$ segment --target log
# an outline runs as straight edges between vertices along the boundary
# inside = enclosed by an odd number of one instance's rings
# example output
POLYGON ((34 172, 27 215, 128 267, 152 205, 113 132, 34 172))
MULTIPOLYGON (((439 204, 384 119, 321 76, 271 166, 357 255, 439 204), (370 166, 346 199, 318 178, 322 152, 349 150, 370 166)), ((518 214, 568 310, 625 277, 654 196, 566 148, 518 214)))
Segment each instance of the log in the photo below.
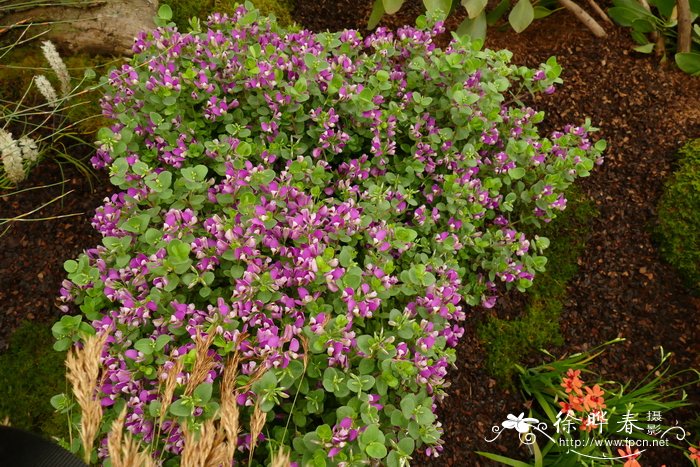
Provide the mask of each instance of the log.
POLYGON ((94 1, 76 0, 72 3, 64 3, 52 5, 48 1, 33 7, 31 3, 19 0, 16 8, 12 8, 12 3, 6 6, 0 14, 0 30, 20 24, 24 27, 31 27, 33 33, 46 31, 42 38, 51 40, 60 45, 60 48, 72 54, 83 53, 109 55, 131 55, 131 47, 135 37, 141 31, 154 29, 153 17, 157 14, 157 0, 114 0, 94 1))

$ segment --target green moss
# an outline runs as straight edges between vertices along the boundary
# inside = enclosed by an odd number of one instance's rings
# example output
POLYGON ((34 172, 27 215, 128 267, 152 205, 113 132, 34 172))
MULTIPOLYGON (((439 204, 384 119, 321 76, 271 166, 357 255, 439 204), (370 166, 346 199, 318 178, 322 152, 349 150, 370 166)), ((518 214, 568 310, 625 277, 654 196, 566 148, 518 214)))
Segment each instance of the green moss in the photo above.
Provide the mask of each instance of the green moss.
MULTIPOLYGON (((190 18, 195 17, 199 18, 203 20, 211 13, 216 12, 226 13, 231 14, 235 9, 238 3, 243 3, 230 0, 166 0, 161 3, 167 4, 173 9, 173 20, 180 30, 187 31, 190 18)), ((284 26, 289 26, 293 24, 291 13, 292 5, 291 0, 252 0, 251 2, 264 16, 274 15, 277 19, 278 23, 284 26)))
POLYGON ((658 206, 658 221, 656 233, 660 251, 665 260, 678 269, 687 284, 696 294, 700 293, 700 139, 695 139, 686 144, 680 151, 677 171, 672 175, 666 184, 665 189, 658 206))
POLYGON ((23 429, 48 437, 67 437, 65 416, 55 413, 50 403, 50 398, 54 395, 66 391, 64 360, 66 354, 57 352, 52 348, 54 340, 48 323, 24 322, 12 336, 9 349, 0 356, 0 421, 8 417, 12 426, 23 429))
POLYGON ((590 233, 590 220, 598 214, 593 202, 584 198, 578 189, 572 189, 568 194, 568 208, 555 220, 542 231, 541 235, 550 239, 551 245, 545 254, 548 258, 547 271, 537 276, 528 292, 528 303, 522 316, 511 320, 489 317, 479 328, 478 333, 485 345, 487 352, 487 370, 503 384, 509 384, 515 372, 515 366, 539 349, 563 344, 559 323, 559 318, 563 305, 567 284, 577 272, 577 260, 585 245, 586 239, 590 233))

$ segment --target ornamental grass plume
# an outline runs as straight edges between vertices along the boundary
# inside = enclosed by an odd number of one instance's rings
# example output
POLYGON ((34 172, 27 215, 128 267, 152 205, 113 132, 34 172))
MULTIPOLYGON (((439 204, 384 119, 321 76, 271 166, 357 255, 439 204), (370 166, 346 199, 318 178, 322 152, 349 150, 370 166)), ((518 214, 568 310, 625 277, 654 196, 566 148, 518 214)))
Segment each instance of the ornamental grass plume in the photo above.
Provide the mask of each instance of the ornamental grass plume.
POLYGON ((288 467, 291 465, 291 461, 289 452, 285 450, 281 445, 276 453, 272 457, 272 461, 269 467, 288 467))
POLYGON ((61 96, 66 97, 70 92, 70 76, 67 68, 57 51, 54 45, 51 41, 44 41, 42 44, 41 49, 47 61, 58 78, 61 88, 61 96))
POLYGON ((205 382, 211 371, 215 368, 216 364, 215 360, 209 353, 210 346, 215 336, 214 333, 209 334, 205 340, 198 331, 195 337, 196 360, 185 389, 185 395, 191 395, 195 388, 201 383, 205 382))
POLYGON ((260 409, 260 403, 259 401, 255 404, 252 416, 250 422, 250 435, 249 458, 249 464, 252 464, 252 460, 255 448, 257 444, 258 438, 261 433, 266 421, 267 414, 260 409))
POLYGON ((221 387, 221 400, 220 425, 225 434, 225 444, 224 448, 226 465, 233 464, 240 428, 239 420, 240 413, 236 399, 237 395, 236 390, 236 384, 237 370, 239 362, 239 355, 236 351, 233 356, 228 359, 223 372, 221 387))
POLYGON ((82 413, 80 424, 80 436, 84 451, 84 461, 89 464, 91 456, 93 443, 98 433, 103 414, 100 400, 96 395, 100 382, 100 363, 101 355, 106 338, 106 334, 89 336, 85 341, 82 349, 75 348, 68 353, 66 360, 67 373, 66 377, 71 385, 77 401, 81 409, 82 413))
POLYGON ((57 107, 58 101, 58 96, 53 86, 49 81, 44 75, 38 75, 34 77, 34 81, 39 91, 43 95, 47 102, 49 106, 53 108, 57 107))
POLYGON ((13 184, 17 184, 25 178, 25 173, 22 160, 22 150, 17 141, 13 138, 12 134, 0 128, 0 157, 2 160, 3 167, 7 180, 13 184))
POLYGON ((183 371, 183 362, 182 358, 174 359, 174 365, 168 370, 163 369, 160 373, 165 376, 165 384, 161 399, 161 406, 160 411, 159 424, 162 424, 173 400, 174 393, 178 383, 178 375, 183 371))
POLYGON ((107 440, 107 446, 112 467, 151 467, 156 465, 154 461, 148 453, 139 449, 139 445, 130 434, 123 436, 124 424, 126 416, 126 406, 112 424, 107 440))
POLYGON ((199 425, 199 430, 195 429, 188 423, 183 424, 182 427, 184 438, 184 446, 181 459, 181 467, 187 467, 216 466, 223 465, 225 452, 221 448, 223 440, 223 432, 215 426, 214 420, 210 418, 199 425))

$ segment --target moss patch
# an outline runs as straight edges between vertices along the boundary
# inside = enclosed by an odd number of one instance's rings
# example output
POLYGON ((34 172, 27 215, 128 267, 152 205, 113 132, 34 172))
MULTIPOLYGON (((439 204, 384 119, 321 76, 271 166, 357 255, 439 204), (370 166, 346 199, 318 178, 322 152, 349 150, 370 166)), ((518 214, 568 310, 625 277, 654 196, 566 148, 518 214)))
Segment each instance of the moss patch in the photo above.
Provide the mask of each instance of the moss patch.
POLYGON ((700 293, 700 139, 695 139, 686 144, 679 152, 679 167, 666 183, 665 189, 658 206, 658 222, 656 230, 656 236, 662 256, 681 273, 686 283, 696 294, 700 293))
MULTIPOLYGON (((173 11, 173 20, 181 31, 187 31, 190 18, 195 17, 204 20, 210 13, 217 12, 226 13, 230 14, 234 11, 238 3, 243 3, 242 0, 237 1, 227 0, 166 0, 161 3, 169 5, 173 11)), ((291 13, 292 4, 290 0, 252 0, 251 3, 265 16, 274 15, 277 19, 278 23, 283 26, 289 26, 293 24, 291 13)))
POLYGON ((541 235, 550 239, 551 245, 546 254, 548 260, 546 272, 538 275, 528 293, 528 303, 521 317, 511 320, 490 317, 479 328, 478 333, 487 348, 487 367, 490 373, 503 383, 508 384, 515 372, 515 365, 523 362, 526 357, 539 349, 562 344, 559 321, 567 284, 577 272, 577 260, 583 249, 591 228, 590 220, 598 214, 593 202, 585 198, 576 188, 568 192, 568 207, 562 214, 543 230, 541 235))
POLYGON ((56 352, 52 347, 54 341, 49 324, 33 322, 24 322, 12 336, 9 349, 0 355, 0 420, 8 418, 13 427, 24 429, 48 437, 67 437, 67 431, 65 416, 56 413, 50 403, 51 396, 66 391, 64 359, 65 361, 65 352, 56 352))

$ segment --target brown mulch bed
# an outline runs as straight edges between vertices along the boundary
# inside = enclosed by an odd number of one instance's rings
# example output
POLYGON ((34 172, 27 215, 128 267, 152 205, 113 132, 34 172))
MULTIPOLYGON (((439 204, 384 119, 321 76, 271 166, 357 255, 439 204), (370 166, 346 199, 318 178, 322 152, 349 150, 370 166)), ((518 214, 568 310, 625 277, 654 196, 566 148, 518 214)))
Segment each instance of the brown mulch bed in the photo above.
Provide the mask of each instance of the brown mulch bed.
MULTIPOLYGON (((621 335, 628 339, 607 351, 595 367, 607 378, 623 381, 640 378, 657 363, 660 347, 675 354, 672 361, 676 369, 700 366, 699 338, 700 334, 700 301, 689 294, 672 268, 661 260, 651 238, 656 206, 665 178, 672 172, 675 152, 686 139, 700 137, 700 79, 658 66, 653 58, 633 53, 627 31, 607 25, 610 36, 602 40, 595 38, 563 11, 540 21, 518 36, 508 29, 490 29, 487 47, 513 50, 515 63, 533 66, 555 54, 563 68, 564 83, 554 95, 535 98, 534 106, 547 112, 547 129, 591 118, 609 144, 605 163, 579 185, 596 204, 601 215, 593 221, 593 233, 579 262, 579 273, 570 284, 561 322, 565 345, 554 353, 581 351, 621 335)), ((64 275, 61 263, 100 241, 88 222, 94 209, 112 189, 101 174, 92 193, 83 178, 68 170, 66 188, 75 191, 35 216, 54 216, 80 212, 85 215, 41 222, 16 222, 0 241, 0 349, 4 348, 13 329, 24 319, 51 322, 58 316, 53 303, 64 275)), ((445 443, 443 456, 429 465, 469 466, 492 465, 472 452, 483 449, 516 457, 524 452, 512 442, 501 445, 484 441, 493 425, 500 423, 508 413, 527 412, 527 404, 518 393, 499 386, 484 369, 485 351, 474 331, 486 312, 475 309, 458 352, 457 368, 451 371, 449 397, 441 411, 445 443)), ((369 14, 369 0, 317 0, 298 2, 294 19, 313 30, 363 29, 369 14)), ((59 190, 36 190, 13 197, 0 197, 0 217, 19 215, 58 195, 59 190)), ((62 179, 55 164, 47 163, 38 167, 24 186, 42 185, 62 179)), ((417 0, 407 3, 399 15, 385 19, 388 26, 412 22, 421 9, 417 0)), ((666 449, 646 453, 643 459, 670 465, 688 465, 686 461, 666 449)), ((521 300, 516 298, 500 301, 498 315, 518 316, 521 300)), ((690 390, 690 400, 700 403, 700 393, 697 387, 690 390)), ((427 459, 415 457, 415 465, 428 465, 427 459)), ((691 414, 681 413, 680 422, 687 422, 691 414)))

